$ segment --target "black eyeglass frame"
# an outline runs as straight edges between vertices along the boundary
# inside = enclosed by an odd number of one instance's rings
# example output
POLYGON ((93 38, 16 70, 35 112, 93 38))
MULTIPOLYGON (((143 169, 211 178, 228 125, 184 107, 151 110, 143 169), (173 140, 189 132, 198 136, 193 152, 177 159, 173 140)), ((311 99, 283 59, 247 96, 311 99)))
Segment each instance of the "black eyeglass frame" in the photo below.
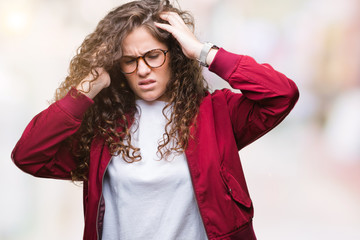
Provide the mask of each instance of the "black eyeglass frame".
POLYGON ((157 68, 162 67, 166 60, 166 56, 169 51, 170 50, 156 49, 152 49, 144 54, 144 55, 133 58, 135 61, 136 59, 136 65, 135 69, 131 72, 124 72, 120 67, 121 72, 124 74, 131 74, 137 71, 138 67, 139 59, 142 59, 149 68, 154 69, 152 68, 157 68), (145 58, 147 54, 154 52, 155 51, 161 51, 164 55, 164 59, 162 63, 159 66, 155 67, 150 66, 148 62, 147 62, 145 58))

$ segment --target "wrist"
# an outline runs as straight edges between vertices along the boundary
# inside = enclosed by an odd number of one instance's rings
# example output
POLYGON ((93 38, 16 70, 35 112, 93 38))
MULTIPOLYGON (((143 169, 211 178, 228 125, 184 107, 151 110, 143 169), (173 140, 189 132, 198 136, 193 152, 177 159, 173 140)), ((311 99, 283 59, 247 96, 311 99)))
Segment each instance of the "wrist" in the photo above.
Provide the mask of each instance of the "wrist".
POLYGON ((206 61, 207 66, 211 66, 210 65, 213 61, 219 49, 220 48, 215 47, 217 48, 211 48, 207 56, 206 61))
POLYGON ((93 84, 89 81, 83 81, 79 83, 79 84, 76 88, 76 90, 80 92, 89 98, 93 99, 101 90, 102 88, 93 84))

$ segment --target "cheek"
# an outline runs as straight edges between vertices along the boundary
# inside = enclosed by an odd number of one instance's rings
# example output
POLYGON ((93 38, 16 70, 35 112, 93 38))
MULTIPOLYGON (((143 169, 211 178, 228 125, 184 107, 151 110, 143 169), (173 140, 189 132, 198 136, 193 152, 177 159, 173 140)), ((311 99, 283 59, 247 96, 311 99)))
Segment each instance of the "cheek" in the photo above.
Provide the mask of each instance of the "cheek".
POLYGON ((168 86, 168 84, 171 80, 172 76, 172 72, 170 66, 170 64, 167 64, 163 72, 163 79, 166 81, 164 81, 166 86, 167 84, 168 86))
POLYGON ((166 71, 164 74, 164 81, 165 79, 164 84, 167 86, 171 80, 171 71, 166 71))

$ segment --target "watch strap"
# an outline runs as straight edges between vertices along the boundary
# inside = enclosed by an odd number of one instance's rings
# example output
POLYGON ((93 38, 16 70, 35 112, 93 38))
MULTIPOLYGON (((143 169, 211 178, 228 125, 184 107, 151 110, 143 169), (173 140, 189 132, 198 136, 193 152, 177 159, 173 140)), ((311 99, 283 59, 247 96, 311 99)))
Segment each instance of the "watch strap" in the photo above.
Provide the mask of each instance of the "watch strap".
POLYGON ((204 43, 203 47, 200 53, 200 55, 198 60, 202 66, 208 67, 208 64, 206 63, 206 59, 208 55, 208 54, 213 47, 217 47, 214 44, 207 42, 205 43, 204 43))

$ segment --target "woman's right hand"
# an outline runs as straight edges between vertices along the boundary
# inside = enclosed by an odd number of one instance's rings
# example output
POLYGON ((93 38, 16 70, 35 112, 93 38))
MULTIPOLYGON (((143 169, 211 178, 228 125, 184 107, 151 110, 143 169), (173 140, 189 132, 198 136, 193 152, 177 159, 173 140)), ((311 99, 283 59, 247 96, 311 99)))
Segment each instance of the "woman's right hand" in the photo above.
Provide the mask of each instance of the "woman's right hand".
POLYGON ((111 81, 109 73, 103 68, 95 68, 99 75, 98 78, 94 80, 94 77, 92 73, 90 73, 80 82, 76 88, 79 91, 88 97, 92 99, 103 89, 109 87, 111 81))

